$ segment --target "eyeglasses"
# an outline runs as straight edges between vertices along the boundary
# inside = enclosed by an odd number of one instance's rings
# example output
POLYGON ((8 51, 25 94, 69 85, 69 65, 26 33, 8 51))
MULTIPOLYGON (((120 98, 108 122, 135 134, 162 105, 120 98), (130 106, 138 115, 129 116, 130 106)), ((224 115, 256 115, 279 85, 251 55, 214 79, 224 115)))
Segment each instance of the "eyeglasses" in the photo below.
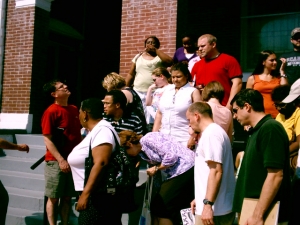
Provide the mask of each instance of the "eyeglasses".
POLYGON ((62 89, 66 86, 65 84, 61 84, 55 91, 58 91, 62 89))
POLYGON ((237 108, 233 108, 232 110, 232 114, 237 114, 237 113, 240 108, 238 106, 237 108))
POLYGON ((110 105, 114 103, 108 102, 101 102, 105 105, 110 105))
POLYGON ((274 103, 273 105, 277 108, 282 109, 286 107, 287 103, 274 103))

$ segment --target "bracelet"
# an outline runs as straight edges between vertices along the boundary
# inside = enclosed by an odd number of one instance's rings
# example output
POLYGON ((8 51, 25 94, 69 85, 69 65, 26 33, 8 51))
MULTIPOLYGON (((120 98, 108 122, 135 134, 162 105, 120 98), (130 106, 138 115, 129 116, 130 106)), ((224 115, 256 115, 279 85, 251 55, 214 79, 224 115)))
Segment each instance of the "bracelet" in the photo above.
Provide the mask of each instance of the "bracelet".
POLYGON ((286 78, 288 77, 284 74, 280 75, 280 77, 286 78))

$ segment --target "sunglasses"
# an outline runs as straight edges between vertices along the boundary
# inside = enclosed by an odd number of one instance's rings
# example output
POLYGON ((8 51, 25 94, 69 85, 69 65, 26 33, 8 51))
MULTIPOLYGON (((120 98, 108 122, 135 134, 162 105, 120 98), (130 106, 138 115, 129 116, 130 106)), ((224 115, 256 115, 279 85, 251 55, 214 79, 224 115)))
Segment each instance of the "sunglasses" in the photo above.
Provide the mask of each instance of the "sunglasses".
MULTIPOLYGON (((161 77, 161 75, 155 75, 155 77, 161 77)), ((152 80, 155 82, 156 80, 156 78, 152 80)))
POLYGON ((299 40, 300 38, 300 34, 297 34, 293 36, 292 39, 295 40, 299 40))
POLYGON ((277 108, 278 108, 282 109, 286 107, 287 103, 274 103, 273 105, 277 108))

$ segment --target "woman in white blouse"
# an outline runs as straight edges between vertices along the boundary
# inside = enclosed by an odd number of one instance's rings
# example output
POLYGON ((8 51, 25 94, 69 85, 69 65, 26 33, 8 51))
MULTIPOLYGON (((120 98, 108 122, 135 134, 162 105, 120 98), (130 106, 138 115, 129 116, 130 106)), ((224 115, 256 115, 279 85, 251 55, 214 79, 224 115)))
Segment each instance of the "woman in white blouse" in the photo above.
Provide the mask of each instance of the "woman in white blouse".
POLYGON ((173 84, 169 85, 161 97, 155 119, 153 129, 153 131, 159 131, 165 134, 168 134, 175 138, 178 141, 189 148, 193 148, 194 144, 193 139, 188 132, 189 126, 188 122, 186 118, 186 112, 188 108, 193 102, 197 102, 201 100, 201 96, 199 90, 189 85, 189 81, 191 80, 191 75, 188 69, 187 64, 183 63, 177 63, 171 67, 171 77, 173 84))

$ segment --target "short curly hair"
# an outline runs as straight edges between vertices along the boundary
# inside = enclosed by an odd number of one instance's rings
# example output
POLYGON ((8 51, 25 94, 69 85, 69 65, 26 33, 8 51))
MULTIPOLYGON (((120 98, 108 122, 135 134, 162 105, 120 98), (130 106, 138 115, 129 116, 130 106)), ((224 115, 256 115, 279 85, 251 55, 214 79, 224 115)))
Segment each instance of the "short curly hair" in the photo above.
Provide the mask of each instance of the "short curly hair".
POLYGON ((124 130, 119 133, 120 143, 122 147, 128 148, 130 144, 138 144, 140 140, 142 137, 142 135, 138 135, 138 134, 132 131, 128 130, 124 130))
POLYGON ((124 87, 125 87, 126 83, 125 78, 122 76, 114 72, 111 72, 105 77, 102 83, 102 85, 105 89, 110 90, 119 90, 124 87))

